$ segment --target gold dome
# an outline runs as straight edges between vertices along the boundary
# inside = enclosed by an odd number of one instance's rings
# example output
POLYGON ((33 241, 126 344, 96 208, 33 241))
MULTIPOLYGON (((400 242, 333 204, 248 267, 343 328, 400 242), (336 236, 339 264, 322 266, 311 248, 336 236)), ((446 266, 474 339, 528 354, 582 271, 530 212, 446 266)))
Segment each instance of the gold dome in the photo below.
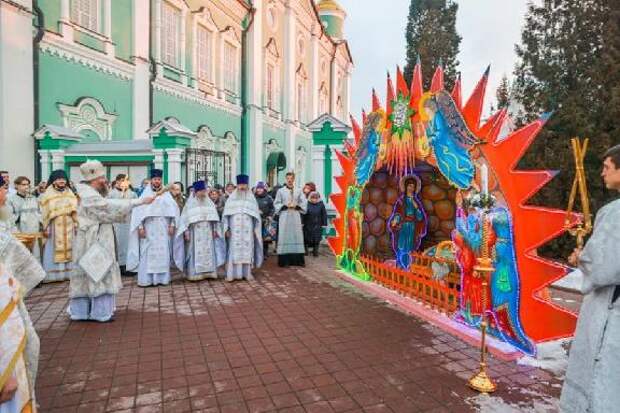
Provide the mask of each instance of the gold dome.
POLYGON ((338 11, 343 12, 344 10, 338 3, 336 0, 320 0, 317 5, 317 8, 319 12, 324 11, 338 11))

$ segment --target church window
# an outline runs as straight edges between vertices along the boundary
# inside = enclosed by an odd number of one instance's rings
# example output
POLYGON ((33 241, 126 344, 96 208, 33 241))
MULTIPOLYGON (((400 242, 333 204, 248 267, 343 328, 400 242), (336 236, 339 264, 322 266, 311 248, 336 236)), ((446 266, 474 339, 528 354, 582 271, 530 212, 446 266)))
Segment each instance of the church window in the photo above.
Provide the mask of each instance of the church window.
POLYGON ((204 27, 199 25, 197 29, 197 33, 198 77, 200 80, 212 82, 211 76, 212 48, 212 32, 204 27))
POLYGON ((237 62, 237 48, 229 42, 225 40, 223 54, 224 78, 224 87, 229 93, 237 94, 238 63, 237 62))
POLYGON ((100 4, 99 0, 72 0, 71 7, 71 18, 73 22, 89 30, 96 32, 100 32, 100 4))
POLYGON ((180 67, 180 50, 181 44, 180 40, 181 30, 181 11, 166 2, 162 2, 162 27, 161 31, 162 61, 166 64, 176 67, 180 67))

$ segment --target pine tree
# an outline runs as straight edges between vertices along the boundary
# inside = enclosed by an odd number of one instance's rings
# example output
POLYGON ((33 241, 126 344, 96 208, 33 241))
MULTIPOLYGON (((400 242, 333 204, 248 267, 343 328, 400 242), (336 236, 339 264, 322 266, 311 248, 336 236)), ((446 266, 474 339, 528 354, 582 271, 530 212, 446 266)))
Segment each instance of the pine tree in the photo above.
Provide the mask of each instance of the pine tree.
MULTIPOLYGON (((514 89, 516 98, 524 107, 525 117, 518 120, 521 124, 552 110, 553 115, 522 161, 520 167, 536 169, 558 169, 561 174, 530 202, 565 209, 574 173, 573 166, 573 156, 569 139, 573 137, 590 138, 590 146, 585 163, 593 210, 597 210, 613 196, 604 187, 599 176, 600 170, 600 156, 612 143, 610 131, 618 131, 620 95, 617 78, 620 64, 618 57, 619 43, 617 12, 613 21, 609 2, 618 0, 545 0, 539 4, 530 3, 522 33, 522 43, 516 49, 519 61, 515 71, 514 89), (613 35, 610 26, 616 27, 613 35)), ((552 245, 544 252, 557 256, 564 255, 574 243, 565 239, 552 245)))
POLYGON ((502 109, 508 107, 510 100, 511 88, 510 83, 506 75, 504 74, 496 91, 496 101, 497 109, 502 109))
POLYGON ((458 5, 451 0, 411 0, 408 21, 405 35, 407 44, 406 54, 407 58, 404 74, 407 81, 411 81, 413 71, 419 56, 422 66, 424 88, 429 88, 436 67, 440 65, 444 68, 447 87, 451 87, 458 73, 458 63, 457 56, 461 39, 456 30, 456 20, 458 5))

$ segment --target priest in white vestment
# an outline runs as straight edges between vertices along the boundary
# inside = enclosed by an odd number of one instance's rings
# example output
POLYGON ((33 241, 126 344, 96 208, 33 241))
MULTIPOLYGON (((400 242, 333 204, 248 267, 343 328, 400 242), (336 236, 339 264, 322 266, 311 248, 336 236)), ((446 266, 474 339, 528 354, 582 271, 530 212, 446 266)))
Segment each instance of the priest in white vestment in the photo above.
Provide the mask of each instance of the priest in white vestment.
POLYGON ((115 311, 115 297, 122 287, 119 264, 116 259, 116 249, 113 223, 125 222, 134 207, 153 202, 154 196, 130 200, 108 199, 106 173, 104 166, 97 160, 85 162, 79 167, 84 180, 77 187, 80 203, 78 209, 78 231, 74 245, 75 258, 74 271, 71 277, 69 290, 70 300, 69 312, 72 320, 106 322, 111 320, 115 311), (91 256, 92 248, 96 248, 104 256, 96 255, 91 256), (93 269, 102 271, 100 275, 94 275, 93 269))
POLYGON ((12 213, 14 222, 18 232, 28 234, 39 233, 41 228, 41 215, 37 198, 30 192, 30 180, 26 177, 21 176, 15 179, 15 183, 16 193, 9 195, 7 203, 12 213))
POLYGON ((129 244, 126 270, 138 273, 138 286, 143 287, 162 285, 168 285, 171 280, 170 269, 174 250, 182 247, 182 240, 175 240, 177 224, 180 212, 177 204, 169 192, 164 190, 162 183, 163 170, 153 169, 151 173, 151 180, 142 193, 140 199, 158 194, 156 199, 152 204, 136 208, 132 213, 130 224, 129 244))
MULTIPOLYGON (((572 265, 578 265, 583 275, 582 292, 585 294, 579 314, 575 336, 570 348, 569 361, 560 401, 560 412, 565 413, 607 413, 620 411, 620 262, 617 255, 620 250, 620 200, 615 200, 598 210, 592 234, 583 250, 576 249, 569 260, 572 265)), ((611 148, 605 155, 602 176, 608 189, 620 192, 620 145, 611 148)))
POLYGON ((217 278, 217 268, 224 264, 226 247, 218 213, 215 205, 209 197, 205 181, 197 181, 192 185, 193 193, 186 203, 180 218, 176 237, 185 244, 182 253, 175 254, 175 263, 180 270, 185 273, 187 279, 191 281, 198 281, 217 278))
POLYGON ((295 174, 291 172, 286 174, 286 185, 278 190, 274 203, 275 212, 278 216, 278 236, 277 243, 278 265, 282 267, 292 266, 305 266, 305 248, 301 215, 306 213, 307 207, 307 200, 302 191, 294 188, 295 178, 295 174))
POLYGON ((228 248, 226 270, 226 281, 231 281, 243 279, 252 280, 252 268, 259 268, 263 261, 262 228, 260 211, 256 199, 248 187, 249 177, 243 174, 237 176, 237 187, 229 196, 225 205, 222 220, 223 229, 228 241, 228 248))
MULTIPOLYGON (((29 406, 36 412, 36 404, 34 400, 34 390, 39 358, 39 340, 31 321, 23 299, 37 285, 45 278, 45 272, 39 263, 25 247, 8 232, 0 232, 0 413, 14 413, 26 411, 29 406)), ((0 208, 5 206, 7 192, 0 176, 0 208)))
MULTIPOLYGON (((117 256, 117 260, 121 268, 121 273, 124 274, 126 270, 127 253, 130 222, 130 215, 125 222, 114 224, 114 229, 116 242, 117 256)), ((130 183, 126 174, 118 174, 113 184, 113 187, 108 196, 111 199, 135 199, 139 196, 130 188, 130 183)))

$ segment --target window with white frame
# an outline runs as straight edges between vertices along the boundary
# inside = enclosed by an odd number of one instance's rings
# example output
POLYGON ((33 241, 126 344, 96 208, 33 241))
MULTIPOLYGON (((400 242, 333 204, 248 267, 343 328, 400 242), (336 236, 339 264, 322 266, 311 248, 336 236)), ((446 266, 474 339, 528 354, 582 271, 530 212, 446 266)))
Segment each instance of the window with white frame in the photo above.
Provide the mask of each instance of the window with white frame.
POLYGON ((99 32, 100 30, 100 0, 71 0, 71 18, 73 22, 83 27, 92 31, 99 32))
POLYGON ((170 4, 166 2, 162 2, 162 17, 161 40, 161 57, 163 62, 168 65, 176 67, 180 67, 180 54, 181 18, 181 11, 170 4))
POLYGON ((212 82, 211 75, 212 53, 212 39, 213 33, 203 26, 198 25, 197 30, 197 70, 199 79, 206 82, 212 82))
POLYGON ((237 53, 237 49, 234 45, 225 40, 223 50, 223 58, 224 80, 224 86, 225 90, 234 94, 237 94, 237 82, 238 74, 237 53))
POLYGON ((269 109, 275 109, 275 68, 273 64, 268 63, 266 69, 266 104, 269 109))

